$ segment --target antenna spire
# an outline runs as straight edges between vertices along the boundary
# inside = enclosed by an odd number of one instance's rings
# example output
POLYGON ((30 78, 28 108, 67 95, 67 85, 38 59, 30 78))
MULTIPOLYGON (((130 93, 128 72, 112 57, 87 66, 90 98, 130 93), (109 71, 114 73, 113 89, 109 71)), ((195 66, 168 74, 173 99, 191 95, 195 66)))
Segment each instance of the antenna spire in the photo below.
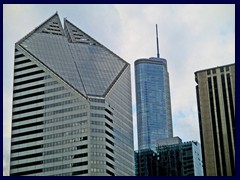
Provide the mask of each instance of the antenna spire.
POLYGON ((159 49, 158 36, 158 28, 156 23, 156 34, 157 48, 157 58, 160 58, 159 49))

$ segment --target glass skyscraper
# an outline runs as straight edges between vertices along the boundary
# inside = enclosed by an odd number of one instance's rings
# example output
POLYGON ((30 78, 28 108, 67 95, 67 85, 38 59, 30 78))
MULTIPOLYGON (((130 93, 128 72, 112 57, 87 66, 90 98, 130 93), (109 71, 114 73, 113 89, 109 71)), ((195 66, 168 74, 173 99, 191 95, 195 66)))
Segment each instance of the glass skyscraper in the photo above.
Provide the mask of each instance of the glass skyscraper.
POLYGON ((135 61, 135 70, 136 92, 137 114, 138 138, 138 150, 149 149, 155 150, 157 140, 160 139, 168 138, 173 136, 172 123, 171 107, 170 96, 169 77, 167 69, 167 62, 165 59, 157 57, 159 58, 139 59, 135 61))
POLYGON ((132 118, 131 84, 130 77, 130 64, 125 61, 65 19, 63 28, 57 13, 51 17, 15 44, 13 102, 10 172, 10 176, 30 175, 44 176, 48 175, 61 176, 73 176, 78 175, 105 176, 134 175, 133 127, 132 118))

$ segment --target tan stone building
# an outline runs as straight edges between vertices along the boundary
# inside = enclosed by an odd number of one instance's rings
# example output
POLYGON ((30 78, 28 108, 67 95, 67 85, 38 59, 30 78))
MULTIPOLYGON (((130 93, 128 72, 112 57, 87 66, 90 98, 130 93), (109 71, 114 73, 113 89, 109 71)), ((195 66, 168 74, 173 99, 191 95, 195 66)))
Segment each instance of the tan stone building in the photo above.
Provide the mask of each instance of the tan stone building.
POLYGON ((196 89, 199 120, 200 134, 202 149, 203 158, 204 174, 207 176, 228 176, 235 175, 235 64, 231 64, 223 66, 202 70, 195 72, 195 79, 197 83, 196 89))

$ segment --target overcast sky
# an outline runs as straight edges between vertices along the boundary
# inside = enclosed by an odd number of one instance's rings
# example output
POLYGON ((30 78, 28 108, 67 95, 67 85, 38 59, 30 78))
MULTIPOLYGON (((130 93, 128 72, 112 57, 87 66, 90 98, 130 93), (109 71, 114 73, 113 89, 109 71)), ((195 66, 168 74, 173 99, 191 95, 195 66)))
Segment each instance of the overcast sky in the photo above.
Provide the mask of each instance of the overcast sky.
POLYGON ((137 148, 136 135, 136 121, 134 67, 134 61, 139 58, 143 58, 156 57, 155 24, 158 24, 160 48, 160 56, 168 60, 168 69, 170 80, 170 85, 174 136, 178 136, 184 141, 189 141, 194 140, 200 142, 196 98, 194 72, 200 70, 232 63, 235 63, 235 5, 187 5, 183 4, 177 5, 113 5, 51 5, 3 5, 3 94, 4 92, 3 104, 3 174, 8 176, 9 164, 11 125, 12 93, 13 79, 14 44, 28 33, 39 25, 51 16, 57 11, 60 17, 62 22, 65 17, 71 22, 78 27, 131 64, 132 86, 134 133, 135 149, 137 148))

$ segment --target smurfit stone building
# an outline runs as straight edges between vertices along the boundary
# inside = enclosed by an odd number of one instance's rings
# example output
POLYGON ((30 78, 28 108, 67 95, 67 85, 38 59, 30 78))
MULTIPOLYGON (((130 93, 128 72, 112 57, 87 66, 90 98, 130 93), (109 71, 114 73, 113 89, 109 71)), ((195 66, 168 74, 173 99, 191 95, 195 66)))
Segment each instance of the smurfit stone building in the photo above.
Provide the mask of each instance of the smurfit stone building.
POLYGON ((10 173, 11 176, 28 175, 44 176, 48 175, 63 176, 74 176, 78 175, 91 176, 105 176, 134 175, 133 127, 132 118, 131 86, 130 77, 130 65, 122 59, 65 19, 63 29, 57 12, 42 24, 15 44, 13 99, 12 127, 10 173))
POLYGON ((195 79, 197 84, 196 89, 198 110, 199 118, 200 134, 202 149, 204 168, 204 174, 208 176, 230 176, 235 175, 235 64, 230 64, 226 65, 202 70, 195 72, 195 79))

